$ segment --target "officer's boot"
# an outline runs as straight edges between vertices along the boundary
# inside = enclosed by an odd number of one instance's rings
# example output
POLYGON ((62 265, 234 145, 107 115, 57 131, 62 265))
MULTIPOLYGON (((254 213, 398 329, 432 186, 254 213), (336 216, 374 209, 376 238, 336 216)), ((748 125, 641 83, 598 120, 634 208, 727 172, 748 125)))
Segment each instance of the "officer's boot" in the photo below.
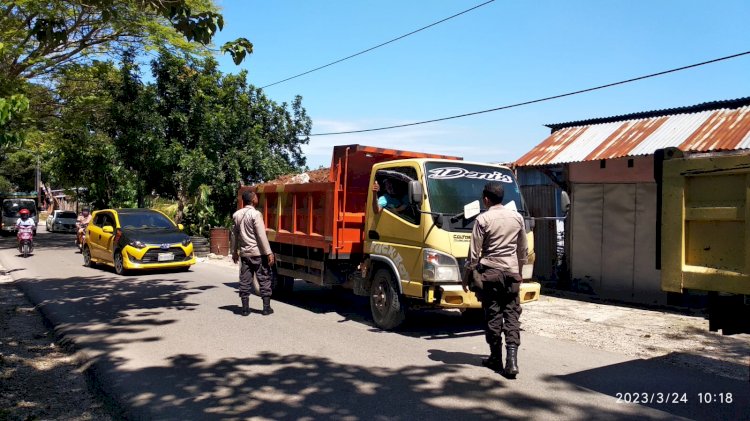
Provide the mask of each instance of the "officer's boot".
POLYGON ((250 314, 249 301, 249 297, 241 297, 241 301, 242 305, 241 314, 243 316, 249 316, 250 314))
POLYGON ((504 371, 505 376, 509 378, 515 378, 519 371, 517 363, 517 355, 518 345, 508 345, 506 348, 507 352, 507 356, 506 363, 504 371))
POLYGON ((265 315, 269 315, 273 313, 274 313, 274 311, 270 306, 270 302, 271 298, 269 297, 263 297, 263 307, 262 314, 265 315))
POLYGON ((502 371, 502 349, 500 345, 491 347, 491 353, 489 357, 482 359, 482 366, 492 369, 491 370, 499 372, 502 371))

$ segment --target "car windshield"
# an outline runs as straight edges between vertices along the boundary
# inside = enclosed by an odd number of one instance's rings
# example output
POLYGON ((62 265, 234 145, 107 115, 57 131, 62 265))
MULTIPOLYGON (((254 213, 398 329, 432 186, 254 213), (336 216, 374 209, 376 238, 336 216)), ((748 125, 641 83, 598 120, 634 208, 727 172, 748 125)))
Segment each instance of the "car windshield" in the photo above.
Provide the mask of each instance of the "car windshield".
POLYGON ((176 227, 168 218, 161 214, 156 212, 128 212, 126 213, 120 213, 119 216, 121 227, 125 229, 171 229, 176 227))
POLYGON ((514 206, 519 212, 524 213, 523 204, 518 186, 512 172, 507 169, 494 166, 476 165, 463 163, 429 162, 425 164, 427 175, 427 187, 430 201, 431 211, 447 214, 458 214, 464 211, 464 206, 474 201, 478 200, 483 211, 484 207, 481 200, 484 187, 488 182, 500 182, 504 188, 504 196, 503 205, 514 206))
POLYGON ((76 219, 77 217, 78 216, 74 213, 76 212, 60 212, 57 217, 63 219, 76 219))

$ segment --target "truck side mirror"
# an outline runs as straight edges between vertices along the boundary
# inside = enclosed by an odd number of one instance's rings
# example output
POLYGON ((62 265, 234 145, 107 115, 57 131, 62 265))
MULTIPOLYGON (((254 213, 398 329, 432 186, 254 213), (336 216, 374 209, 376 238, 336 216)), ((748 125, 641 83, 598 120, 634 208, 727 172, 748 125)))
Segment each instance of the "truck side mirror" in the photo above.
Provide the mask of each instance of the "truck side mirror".
POLYGON ((570 198, 567 192, 563 190, 562 192, 561 190, 561 207, 564 215, 567 216, 569 212, 571 203, 570 198))
POLYGON ((408 185, 408 195, 410 203, 418 206, 422 204, 423 198, 423 191, 422 184, 416 180, 411 180, 408 185))

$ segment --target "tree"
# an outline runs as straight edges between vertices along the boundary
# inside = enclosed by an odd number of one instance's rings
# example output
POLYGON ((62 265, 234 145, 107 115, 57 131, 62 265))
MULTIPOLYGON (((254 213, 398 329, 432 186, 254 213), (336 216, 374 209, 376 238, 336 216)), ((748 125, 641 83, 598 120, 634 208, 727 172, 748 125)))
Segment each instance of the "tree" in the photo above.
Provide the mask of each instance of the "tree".
MULTIPOLYGON (((207 51, 204 46, 209 44, 215 34, 223 28, 223 20, 212 0, 18 0, 0 5, 0 35, 6 45, 0 57, 0 68, 11 81, 20 77, 31 79, 47 74, 62 64, 72 63, 109 53, 114 49, 141 48, 150 49, 168 47, 190 52, 207 51)), ((237 63, 252 51, 252 44, 244 38, 223 45, 222 50, 230 53, 237 63)))
MULTIPOLYGON (((19 145, 24 136, 24 131, 37 123, 25 110, 39 106, 33 100, 28 102, 22 89, 30 80, 54 88, 56 74, 70 64, 86 63, 109 54, 119 55, 123 51, 129 49, 143 50, 164 48, 206 55, 210 54, 208 47, 215 34, 223 28, 223 18, 212 0, 15 0, 0 4, 0 68, 0 149, 7 145, 19 145)), ((229 53, 238 65, 252 51, 253 45, 244 37, 223 45, 221 51, 229 53)))
POLYGON ((195 195, 201 185, 209 186, 216 213, 229 216, 235 205, 236 190, 240 183, 272 179, 281 174, 298 170, 306 164, 300 146, 308 141, 311 123, 302 105, 301 97, 295 98, 290 108, 286 102, 280 105, 267 98, 261 90, 247 84, 245 71, 235 75, 225 75, 218 71, 217 64, 212 58, 198 59, 190 57, 181 57, 164 50, 152 64, 152 72, 155 80, 158 109, 165 123, 166 150, 172 151, 162 168, 173 177, 161 177, 165 184, 160 191, 177 198, 180 204, 179 216, 184 206, 195 195))
POLYGON ((159 180, 163 173, 163 160, 165 149, 162 117, 154 111, 156 104, 155 89, 151 86, 146 86, 141 82, 138 69, 134 62, 134 51, 129 51, 124 54, 121 66, 119 83, 110 89, 114 92, 110 115, 111 124, 109 132, 123 164, 132 174, 135 180, 137 205, 142 208, 145 203, 145 197, 159 184, 159 180))
POLYGON ((49 148, 44 155, 44 173, 48 175, 48 180, 54 184, 78 188, 78 193, 84 201, 91 202, 97 209, 116 206, 131 206, 136 203, 134 177, 124 166, 119 152, 108 132, 113 124, 111 113, 114 102, 112 88, 120 85, 121 72, 110 62, 100 62, 96 61, 88 65, 69 65, 60 75, 58 81, 59 90, 60 116, 49 130, 55 137, 50 137, 49 148))
POLYGON ((20 150, 8 154, 0 167, 0 176, 6 180, 14 190, 26 192, 35 192, 35 175, 37 160, 36 156, 28 151, 24 150, 20 150))

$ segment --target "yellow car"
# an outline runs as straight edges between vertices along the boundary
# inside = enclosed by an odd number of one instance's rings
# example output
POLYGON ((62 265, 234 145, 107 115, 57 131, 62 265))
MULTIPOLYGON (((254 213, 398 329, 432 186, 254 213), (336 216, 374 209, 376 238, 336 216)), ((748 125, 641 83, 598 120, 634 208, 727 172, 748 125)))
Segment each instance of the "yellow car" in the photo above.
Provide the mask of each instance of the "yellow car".
POLYGON ((175 224, 170 218, 158 211, 147 209, 107 209, 93 212, 91 221, 86 230, 86 236, 82 251, 85 266, 91 267, 98 263, 113 266, 117 274, 124 275, 130 270, 180 268, 187 269, 196 262, 190 237, 182 232, 184 226, 175 224))

